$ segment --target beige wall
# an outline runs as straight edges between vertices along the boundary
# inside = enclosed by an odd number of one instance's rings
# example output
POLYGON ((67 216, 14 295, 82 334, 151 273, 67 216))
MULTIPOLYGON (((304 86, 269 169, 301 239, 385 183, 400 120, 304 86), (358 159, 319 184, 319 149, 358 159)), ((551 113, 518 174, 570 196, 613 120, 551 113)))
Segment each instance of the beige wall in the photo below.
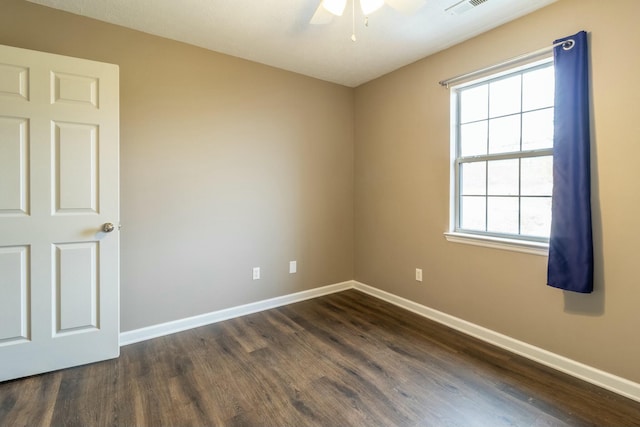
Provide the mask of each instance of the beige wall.
POLYGON ((636 115, 640 97, 640 57, 638 53, 640 2, 636 0, 562 0, 544 9, 359 87, 356 91, 355 157, 356 161, 356 249, 355 278, 360 281, 639 383, 640 337, 640 277, 636 270, 640 258, 636 240, 640 240, 640 191, 637 186, 640 181, 640 121, 636 115), (449 223, 449 91, 438 86, 437 81, 483 67, 550 44, 555 39, 582 30, 590 31, 593 103, 593 203, 596 267, 596 291, 590 295, 569 294, 546 286, 546 257, 517 253, 447 242, 442 235, 449 223), (423 268, 425 280, 421 285, 413 279, 415 268, 423 268))
POLYGON ((123 224, 121 262, 121 329, 125 331, 347 280, 353 279, 353 90, 306 77, 17 0, 1 0, 0 5, 0 44, 4 44, 118 64, 121 74, 121 219, 123 224), (251 281, 251 268, 262 267, 262 280, 251 281), (298 260, 298 274, 288 275, 288 261, 298 260))

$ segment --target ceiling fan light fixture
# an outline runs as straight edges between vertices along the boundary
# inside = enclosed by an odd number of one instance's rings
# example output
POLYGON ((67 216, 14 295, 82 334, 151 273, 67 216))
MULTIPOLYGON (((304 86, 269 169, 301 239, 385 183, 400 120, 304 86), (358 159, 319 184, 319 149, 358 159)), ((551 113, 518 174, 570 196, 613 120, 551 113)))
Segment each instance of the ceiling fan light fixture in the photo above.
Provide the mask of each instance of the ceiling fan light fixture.
POLYGON ((346 6, 346 0, 323 0, 323 7, 328 11, 333 14, 337 16, 342 16, 346 6))
POLYGON ((380 8, 384 5, 384 0, 360 0, 361 9, 362 9, 364 15, 367 16, 380 8))

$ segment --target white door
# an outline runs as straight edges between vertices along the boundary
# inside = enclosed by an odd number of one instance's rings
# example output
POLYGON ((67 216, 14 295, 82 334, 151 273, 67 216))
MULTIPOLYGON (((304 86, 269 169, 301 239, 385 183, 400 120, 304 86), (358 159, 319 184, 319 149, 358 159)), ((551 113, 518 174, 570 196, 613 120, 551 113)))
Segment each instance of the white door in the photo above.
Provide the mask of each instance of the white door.
POLYGON ((119 70, 113 65, 4 46, 0 46, 0 381, 117 357, 119 353, 119 185, 118 181, 119 115, 119 70), (115 230, 109 233, 102 231, 105 223, 115 223, 115 230))

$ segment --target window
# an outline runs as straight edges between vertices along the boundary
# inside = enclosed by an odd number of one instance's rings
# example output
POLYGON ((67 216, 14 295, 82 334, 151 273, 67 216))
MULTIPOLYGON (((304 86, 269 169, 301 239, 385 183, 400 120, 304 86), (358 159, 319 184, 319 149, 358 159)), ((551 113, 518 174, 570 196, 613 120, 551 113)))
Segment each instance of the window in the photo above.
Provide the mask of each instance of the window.
POLYGON ((553 133, 554 73, 552 60, 540 62, 452 88, 452 201, 452 232, 487 239, 539 243, 538 247, 544 247, 549 237, 551 217, 553 133))

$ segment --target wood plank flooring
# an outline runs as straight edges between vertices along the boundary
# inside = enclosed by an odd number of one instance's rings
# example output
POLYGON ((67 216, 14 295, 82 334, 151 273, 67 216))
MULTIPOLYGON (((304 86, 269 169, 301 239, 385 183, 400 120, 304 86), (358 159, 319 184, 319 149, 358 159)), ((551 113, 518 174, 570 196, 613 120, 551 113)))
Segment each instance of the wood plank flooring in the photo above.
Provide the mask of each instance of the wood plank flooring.
POLYGON ((0 383, 0 426, 398 426, 640 426, 640 404, 496 348, 354 290, 351 290, 124 347, 119 359, 8 382, 0 383))

